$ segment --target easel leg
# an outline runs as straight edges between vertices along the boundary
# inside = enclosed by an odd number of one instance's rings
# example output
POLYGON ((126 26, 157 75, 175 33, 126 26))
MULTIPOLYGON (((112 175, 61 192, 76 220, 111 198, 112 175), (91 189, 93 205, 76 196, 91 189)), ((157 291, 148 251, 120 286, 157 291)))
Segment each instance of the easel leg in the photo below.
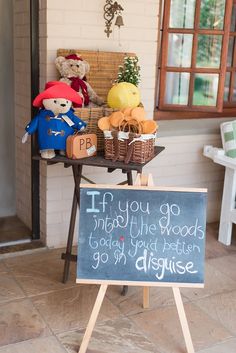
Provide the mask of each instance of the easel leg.
MULTIPOLYGON (((135 181, 135 185, 146 186, 152 186, 154 185, 153 181, 152 176, 151 174, 148 175, 138 174, 135 181)), ((145 286, 144 288, 143 286, 143 307, 144 309, 148 309, 150 306, 150 294, 149 287, 145 286)))
POLYGON ((102 284, 100 287, 91 315, 85 332, 80 348, 78 353, 85 353, 87 349, 96 321, 106 292, 108 285, 102 284))
POLYGON ((148 309, 150 305, 149 299, 150 299, 149 291, 149 287, 143 287, 143 307, 144 309, 148 309))
MULTIPOLYGON (((133 182, 132 171, 127 171, 127 179, 128 185, 133 185, 133 182)), ((128 286, 124 285, 122 290, 121 293, 122 296, 126 296, 128 292, 128 286)))
POLYGON ((173 292, 176 305, 179 317, 186 346, 187 350, 188 353, 194 353, 194 349, 192 341, 188 324, 184 308, 180 291, 178 287, 173 287, 173 292))

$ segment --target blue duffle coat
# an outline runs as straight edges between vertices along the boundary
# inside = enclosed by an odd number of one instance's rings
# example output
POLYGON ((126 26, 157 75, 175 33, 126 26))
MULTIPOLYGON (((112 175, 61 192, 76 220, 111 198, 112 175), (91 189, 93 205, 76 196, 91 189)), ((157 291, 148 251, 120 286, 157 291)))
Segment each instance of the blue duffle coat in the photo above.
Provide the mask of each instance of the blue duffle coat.
POLYGON ((66 150, 66 140, 68 136, 73 134, 75 130, 81 130, 82 127, 86 127, 86 123, 84 122, 73 113, 73 109, 70 109, 67 113, 63 114, 59 114, 55 116, 53 112, 42 108, 39 112, 26 127, 25 129, 30 135, 38 131, 38 142, 40 150, 50 149, 61 150, 66 150), (71 122, 70 125, 64 120, 63 116, 69 118, 71 122))

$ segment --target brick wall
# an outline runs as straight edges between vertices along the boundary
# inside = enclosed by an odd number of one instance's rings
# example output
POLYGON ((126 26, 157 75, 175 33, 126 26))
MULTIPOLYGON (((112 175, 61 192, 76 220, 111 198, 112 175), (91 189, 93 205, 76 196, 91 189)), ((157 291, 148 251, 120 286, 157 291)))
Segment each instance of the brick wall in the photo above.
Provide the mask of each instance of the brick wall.
MULTIPOLYGON (((110 39, 106 37, 104 30, 103 7, 106 0, 70 0, 66 3, 62 0, 45 0, 41 2, 43 13, 41 27, 41 47, 40 51, 41 57, 41 82, 42 88, 46 80, 52 80, 58 77, 54 63, 57 48, 77 48, 95 50, 122 51, 136 52, 139 57, 142 70, 142 81, 141 86, 142 100, 151 118, 154 105, 154 95, 156 68, 157 36, 159 0, 124 0, 120 1, 125 10, 123 14, 125 26, 121 28, 119 46, 118 29, 114 29, 110 39)), ((223 169, 202 157, 203 144, 211 144, 216 146, 221 143, 218 135, 201 135, 163 137, 158 139, 158 143, 165 146, 166 150, 145 168, 145 173, 152 172, 157 185, 208 187, 209 191, 208 216, 208 221, 216 221, 219 216, 220 198, 222 189, 223 169)), ((65 245, 68 229, 73 189, 71 169, 65 169, 60 165, 53 165, 44 168, 42 185, 44 196, 42 214, 45 221, 44 237, 48 246, 60 247, 65 245)), ((122 175, 118 172, 108 174, 100 168, 96 169, 89 167, 84 170, 84 174, 98 183, 115 183, 122 180, 122 175)))
MULTIPOLYGON (((53 80, 58 77, 54 62, 58 48, 69 48, 111 51, 126 51, 135 52, 140 60, 142 81, 140 87, 142 94, 142 100, 150 117, 152 117, 154 104, 155 71, 156 63, 158 17, 159 0, 125 0, 121 2, 125 10, 122 15, 125 25, 120 31, 120 40, 118 28, 114 27, 109 39, 104 32, 105 27, 103 15, 104 0, 70 0, 67 4, 62 0, 41 0, 40 5, 40 84, 42 89, 46 81, 53 80)), ((48 246, 64 246, 67 233, 73 188, 73 183, 70 169, 68 170, 59 165, 45 167, 41 177, 41 225, 42 232, 41 236, 45 239, 48 246)), ((99 179, 104 178, 103 173, 99 179)))
POLYGON ((217 134, 202 134, 200 135, 177 136, 165 137, 158 139, 158 144, 165 146, 166 149, 162 152, 155 162, 154 161, 150 163, 148 169, 154 176, 154 180, 156 185, 206 188, 208 189, 208 197, 207 218, 208 222, 214 222, 219 220, 220 213, 221 199, 224 176, 224 167, 221 166, 214 163, 209 159, 203 156, 203 145, 212 145, 216 147, 221 147, 221 137, 217 134))
POLYGON ((31 91, 30 60, 30 0, 14 0, 14 62, 15 84, 15 129, 16 149, 15 153, 16 159, 16 212, 19 218, 31 229, 31 146, 29 140, 24 146, 21 142, 21 139, 24 133, 24 128, 30 119, 31 117, 31 91))
POLYGON ((156 62, 157 40, 158 6, 159 0, 126 0, 120 1, 125 10, 122 14, 125 25, 120 30, 120 44, 119 39, 118 27, 114 28, 109 38, 107 38, 104 32, 105 26, 103 15, 104 0, 70 0, 67 4, 62 0, 47 0, 47 79, 54 79, 57 75, 54 63, 57 48, 76 48, 95 50, 133 52, 137 54, 140 60, 142 81, 140 86, 142 94, 142 100, 151 118, 153 112, 155 79, 154 75, 156 62))

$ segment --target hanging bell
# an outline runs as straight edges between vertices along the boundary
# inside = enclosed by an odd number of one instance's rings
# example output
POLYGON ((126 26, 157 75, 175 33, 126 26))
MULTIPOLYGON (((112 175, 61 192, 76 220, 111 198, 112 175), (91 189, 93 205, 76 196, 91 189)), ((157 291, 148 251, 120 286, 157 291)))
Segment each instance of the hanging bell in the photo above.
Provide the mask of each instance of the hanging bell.
POLYGON ((124 25, 123 19, 121 15, 118 15, 115 22, 115 25, 119 27, 120 28, 121 26, 125 26, 124 25))

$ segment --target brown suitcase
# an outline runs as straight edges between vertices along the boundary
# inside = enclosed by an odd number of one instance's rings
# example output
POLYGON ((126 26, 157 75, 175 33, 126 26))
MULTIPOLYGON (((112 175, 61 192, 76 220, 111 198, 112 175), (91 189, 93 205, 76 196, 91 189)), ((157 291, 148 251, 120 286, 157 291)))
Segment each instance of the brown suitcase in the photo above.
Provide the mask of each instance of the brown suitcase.
POLYGON ((78 134, 78 133, 68 137, 66 143, 66 151, 67 157, 73 159, 77 159, 89 157, 96 155, 97 149, 97 136, 94 134, 78 134))

